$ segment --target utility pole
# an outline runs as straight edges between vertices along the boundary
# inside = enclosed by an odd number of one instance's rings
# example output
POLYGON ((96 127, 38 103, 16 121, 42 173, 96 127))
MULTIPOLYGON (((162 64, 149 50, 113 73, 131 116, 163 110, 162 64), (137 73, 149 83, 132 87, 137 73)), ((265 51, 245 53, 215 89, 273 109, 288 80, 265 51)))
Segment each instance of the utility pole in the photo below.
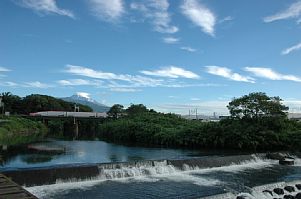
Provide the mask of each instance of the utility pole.
POLYGON ((74 104, 74 112, 79 112, 79 106, 76 105, 78 104, 74 104))
MULTIPOLYGON (((77 121, 75 115, 74 117, 74 139, 77 139, 79 135, 79 124, 78 119, 77 121)), ((74 104, 74 112, 79 112, 79 106, 76 105, 78 104, 74 104)))
POLYGON ((4 115, 5 114, 4 109, 4 102, 2 102, 2 97, 0 97, 0 107, 2 107, 2 114, 4 115))

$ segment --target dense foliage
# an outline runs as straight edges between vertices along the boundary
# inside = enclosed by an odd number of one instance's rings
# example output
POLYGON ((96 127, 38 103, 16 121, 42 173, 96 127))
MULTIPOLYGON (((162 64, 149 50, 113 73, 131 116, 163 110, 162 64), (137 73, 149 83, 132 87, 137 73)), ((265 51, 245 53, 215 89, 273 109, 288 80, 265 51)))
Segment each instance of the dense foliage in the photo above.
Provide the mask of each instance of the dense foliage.
POLYGON ((16 117, 1 117, 0 120, 0 145, 17 145, 24 144, 36 141, 42 138, 46 135, 47 131, 47 129, 41 122, 37 122, 27 119, 16 117))
POLYGON ((225 148, 249 149, 253 150, 260 149, 301 149, 301 124, 295 121, 291 121, 284 118, 278 118, 246 119, 239 120, 229 119, 222 120, 221 122, 204 122, 179 118, 177 115, 148 112, 132 116, 128 116, 115 120, 107 121, 101 124, 98 136, 115 142, 132 143, 147 145, 176 146, 187 147, 225 148))
MULTIPOLYGON (((9 112, 13 114, 27 114, 40 111, 74 111, 74 103, 68 102, 65 101, 60 99, 45 95, 41 95, 35 94, 29 95, 23 98, 20 97, 12 94, 8 92, 4 93, 3 92, 0 96, 5 105, 4 110, 9 112)), ((80 111, 87 112, 93 111, 90 107, 82 105, 79 105, 80 109, 80 111)))
POLYGON ((286 149, 301 150, 301 124, 295 121, 288 120, 285 113, 288 107, 282 106, 280 97, 269 97, 262 93, 252 93, 236 99, 229 103, 228 107, 232 116, 219 122, 205 122, 183 119, 176 115, 159 113, 144 108, 140 105, 133 105, 126 110, 121 111, 128 113, 119 119, 110 119, 101 124, 99 130, 98 137, 117 142, 133 143, 147 145, 176 146, 189 147, 226 148, 253 150, 264 149, 264 150, 279 149, 286 149), (127 111, 130 109, 135 111, 127 111))
POLYGON ((287 107, 281 103, 282 100, 278 97, 270 97, 265 94, 265 93, 260 92, 256 92, 254 93, 250 93, 249 95, 245 95, 239 98, 236 98, 231 101, 227 107, 228 107, 230 113, 233 118, 251 118, 274 117, 281 117, 286 116, 286 112, 289 108, 287 107))

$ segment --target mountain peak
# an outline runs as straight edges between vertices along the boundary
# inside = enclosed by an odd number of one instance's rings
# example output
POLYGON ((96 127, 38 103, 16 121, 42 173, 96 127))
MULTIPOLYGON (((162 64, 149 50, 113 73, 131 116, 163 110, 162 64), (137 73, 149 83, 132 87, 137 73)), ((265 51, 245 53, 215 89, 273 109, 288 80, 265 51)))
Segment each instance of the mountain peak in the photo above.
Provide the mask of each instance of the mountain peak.
POLYGON ((77 103, 89 106, 90 107, 96 112, 106 112, 111 108, 107 106, 96 101, 91 98, 89 93, 83 92, 78 92, 76 93, 70 97, 62 98, 64 100, 70 102, 77 103))
POLYGON ((90 94, 85 92, 78 92, 74 95, 78 95, 76 96, 86 98, 88 99, 91 99, 90 94))
POLYGON ((96 102, 95 100, 91 99, 90 94, 85 92, 77 92, 77 93, 71 96, 70 98, 74 99, 75 100, 87 101, 92 102, 96 102))

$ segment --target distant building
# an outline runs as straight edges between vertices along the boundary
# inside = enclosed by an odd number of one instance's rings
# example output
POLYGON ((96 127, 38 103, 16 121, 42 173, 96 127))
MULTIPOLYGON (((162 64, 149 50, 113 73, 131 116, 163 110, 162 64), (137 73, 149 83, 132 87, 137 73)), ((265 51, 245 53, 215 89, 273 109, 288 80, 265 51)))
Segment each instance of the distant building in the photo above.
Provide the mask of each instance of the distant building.
POLYGON ((292 120, 294 120, 301 121, 301 113, 288 113, 288 118, 292 120))
POLYGON ((223 116, 219 116, 220 121, 222 119, 226 119, 230 118, 230 116, 226 116, 222 115, 223 116))
POLYGON ((221 120, 218 117, 214 116, 198 115, 182 115, 181 117, 188 120, 198 120, 204 122, 217 122, 221 120))

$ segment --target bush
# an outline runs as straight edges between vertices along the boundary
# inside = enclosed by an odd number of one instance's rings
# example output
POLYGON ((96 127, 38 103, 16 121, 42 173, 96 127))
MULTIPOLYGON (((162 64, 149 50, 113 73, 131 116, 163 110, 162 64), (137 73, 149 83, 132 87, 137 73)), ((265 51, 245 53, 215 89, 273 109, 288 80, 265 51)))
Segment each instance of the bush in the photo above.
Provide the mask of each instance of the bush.
POLYGON ((5 117, 0 119, 0 145, 17 145, 24 144, 36 141, 42 138, 46 135, 47 131, 47 129, 41 122, 37 122, 30 120, 22 118, 16 117, 11 117, 5 118, 5 117))

